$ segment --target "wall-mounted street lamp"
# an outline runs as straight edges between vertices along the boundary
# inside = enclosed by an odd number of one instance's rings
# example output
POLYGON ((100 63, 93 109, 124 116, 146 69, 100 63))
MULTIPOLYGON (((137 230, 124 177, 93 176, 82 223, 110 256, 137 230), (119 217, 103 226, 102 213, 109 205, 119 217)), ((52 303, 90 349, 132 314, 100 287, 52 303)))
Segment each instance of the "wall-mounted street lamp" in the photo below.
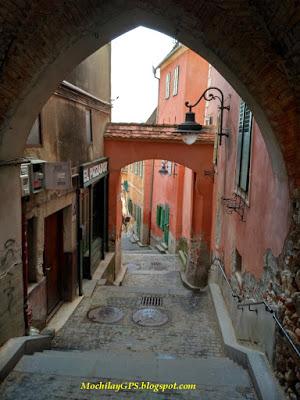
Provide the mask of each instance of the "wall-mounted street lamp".
POLYGON ((166 162, 164 161, 162 161, 162 164, 160 170, 158 171, 161 176, 164 176, 168 174, 168 170, 166 166, 166 162))
POLYGON ((202 129, 202 125, 196 122, 195 117, 195 113, 191 110, 196 106, 197 106, 202 99, 209 101, 218 99, 220 104, 218 108, 219 108, 220 112, 220 123, 218 129, 218 135, 220 139, 219 143, 221 146, 222 136, 228 137, 228 134, 223 132, 223 109, 230 110, 230 106, 224 106, 224 97, 223 93, 219 88, 215 87, 208 87, 203 93, 197 101, 192 105, 188 101, 184 104, 189 110, 185 116, 185 122, 177 126, 176 132, 181 134, 184 142, 189 145, 193 144, 197 139, 198 136, 202 129), (211 93, 216 91, 218 94, 211 93))

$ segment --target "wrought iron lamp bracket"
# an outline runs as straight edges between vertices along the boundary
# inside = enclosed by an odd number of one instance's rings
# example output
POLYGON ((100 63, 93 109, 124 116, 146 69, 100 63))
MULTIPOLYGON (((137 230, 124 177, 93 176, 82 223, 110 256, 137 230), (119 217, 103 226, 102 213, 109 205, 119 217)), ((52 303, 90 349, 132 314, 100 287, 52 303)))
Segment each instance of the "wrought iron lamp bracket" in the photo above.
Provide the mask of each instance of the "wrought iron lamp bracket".
POLYGON ((189 111, 191 114, 193 108, 198 105, 201 100, 203 99, 207 101, 218 100, 219 100, 220 106, 219 104, 218 108, 220 111, 220 122, 218 135, 220 138, 219 145, 223 144, 222 143, 222 137, 224 136, 229 137, 228 133, 223 132, 223 111, 225 110, 229 111, 230 109, 230 105, 226 106, 224 104, 224 95, 221 89, 220 89, 216 87, 208 87, 202 94, 197 101, 193 104, 191 104, 187 101, 186 100, 185 105, 188 109, 189 107, 189 111), (212 93, 212 91, 220 93, 217 95, 213 93, 212 93))
POLYGON ((227 214, 231 214, 235 211, 240 217, 241 221, 245 222, 245 212, 246 204, 242 197, 235 193, 234 193, 232 198, 228 198, 222 197, 221 200, 227 214))

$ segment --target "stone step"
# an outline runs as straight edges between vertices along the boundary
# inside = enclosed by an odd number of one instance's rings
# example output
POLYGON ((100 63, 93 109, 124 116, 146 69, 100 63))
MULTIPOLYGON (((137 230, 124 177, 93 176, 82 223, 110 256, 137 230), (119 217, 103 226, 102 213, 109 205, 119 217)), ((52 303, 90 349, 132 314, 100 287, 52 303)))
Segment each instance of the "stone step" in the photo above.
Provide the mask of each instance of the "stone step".
POLYGON ((159 244, 158 244, 154 247, 162 254, 166 254, 166 250, 159 244))
POLYGON ((15 371, 20 373, 41 374, 53 374, 63 376, 85 377, 86 378, 97 377, 123 380, 144 380, 164 382, 175 382, 182 383, 191 382, 201 385, 217 385, 229 386, 238 384, 242 386, 251 386, 250 380, 246 371, 231 360, 227 358, 219 358, 195 359, 191 358, 177 359, 165 354, 156 355, 150 354, 133 355, 125 352, 116 353, 96 351, 61 351, 51 350, 29 356, 24 356, 15 367, 15 371))
POLYGON ((162 247, 166 250, 168 250, 168 245, 164 242, 162 242, 160 243, 161 247, 162 247))

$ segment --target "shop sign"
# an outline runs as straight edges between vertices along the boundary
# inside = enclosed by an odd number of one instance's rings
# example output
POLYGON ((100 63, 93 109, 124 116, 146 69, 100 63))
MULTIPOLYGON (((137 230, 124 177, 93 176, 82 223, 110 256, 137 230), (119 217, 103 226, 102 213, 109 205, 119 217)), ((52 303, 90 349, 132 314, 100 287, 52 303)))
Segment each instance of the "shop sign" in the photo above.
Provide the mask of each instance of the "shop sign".
POLYGON ((82 165, 81 168, 81 185, 82 187, 86 187, 103 177, 108 174, 108 160, 106 159, 100 159, 102 160, 97 160, 91 163, 82 165))
POLYGON ((47 162, 45 165, 45 188, 53 190, 67 190, 72 188, 72 184, 71 167, 70 162, 47 162))

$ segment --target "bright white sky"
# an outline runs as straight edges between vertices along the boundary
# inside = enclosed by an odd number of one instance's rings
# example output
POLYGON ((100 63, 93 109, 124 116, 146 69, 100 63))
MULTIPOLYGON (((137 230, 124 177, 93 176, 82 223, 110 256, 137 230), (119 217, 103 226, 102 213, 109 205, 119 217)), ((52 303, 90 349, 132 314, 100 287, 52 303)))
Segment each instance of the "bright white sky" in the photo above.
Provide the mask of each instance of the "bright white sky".
POLYGON ((174 45, 174 39, 155 31, 142 27, 138 27, 112 41, 112 66, 111 71, 112 93, 112 99, 119 98, 113 102, 112 117, 112 122, 145 122, 150 116, 157 105, 158 95, 158 80, 153 77, 152 66, 156 67, 159 63, 168 53, 174 45))

